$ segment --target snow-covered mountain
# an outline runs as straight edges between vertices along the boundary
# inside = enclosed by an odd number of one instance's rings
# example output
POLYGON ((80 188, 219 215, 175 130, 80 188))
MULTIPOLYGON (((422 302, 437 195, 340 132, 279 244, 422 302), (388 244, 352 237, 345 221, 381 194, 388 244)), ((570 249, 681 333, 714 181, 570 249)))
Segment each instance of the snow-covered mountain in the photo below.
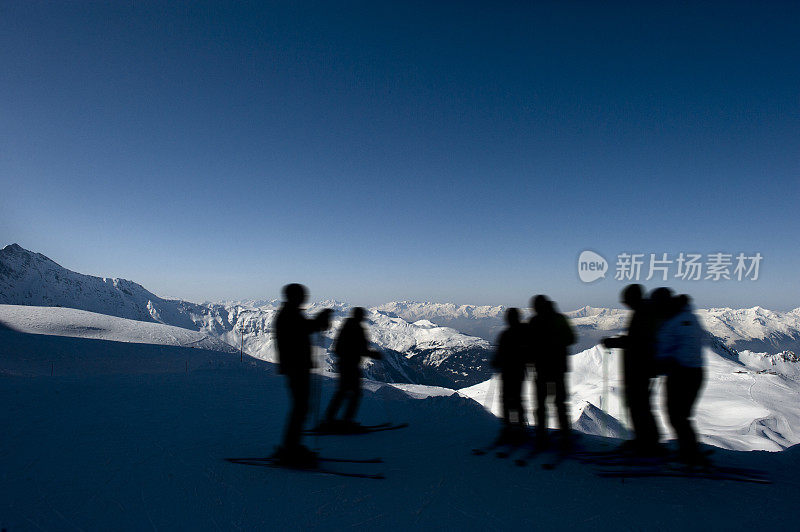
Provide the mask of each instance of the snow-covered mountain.
POLYGON ((744 309, 716 308, 699 310, 698 314, 706 330, 719 339, 727 346, 738 351, 748 351, 773 354, 789 351, 800 354, 800 307, 788 312, 776 312, 758 306, 744 309))
MULTIPOLYGON (((66 269, 46 257, 13 244, 0 250, 0 304, 69 307, 117 317, 175 326, 195 331, 268 361, 276 360, 271 325, 281 302, 273 300, 197 304, 158 297, 133 281, 84 275, 66 269)), ((403 301, 383 304, 369 309, 367 320, 368 333, 374 346, 386 355, 382 362, 365 362, 366 376, 390 382, 422 383, 457 388, 482 382, 491 374, 487 362, 492 352, 491 344, 503 326, 504 307, 403 301)), ((717 343, 727 348, 729 358, 766 369, 779 365, 787 375, 797 371, 796 353, 800 352, 800 308, 787 312, 777 312, 755 307, 751 309, 701 309, 696 312, 717 343)), ((629 316, 628 310, 586 307, 566 313, 578 332, 578 342, 571 350, 576 353, 592 348, 604 337, 624 332, 629 316)), ((324 369, 333 370, 330 349, 335 334, 349 310, 349 304, 336 301, 312 303, 307 309, 310 314, 327 307, 334 310, 333 327, 314 340, 322 348, 319 363, 324 369)))
MULTIPOLYGON (((381 352, 384 358, 380 361, 366 360, 363 366, 365 376, 381 381, 425 384, 455 388, 471 385, 486 379, 492 374, 487 362, 491 354, 491 345, 483 339, 466 335, 450 328, 437 326, 423 319, 413 323, 375 309, 367 309, 365 325, 368 337, 375 349, 381 352)), ((201 331, 218 334, 221 339, 236 347, 243 342, 244 351, 262 360, 277 361, 277 355, 272 330, 272 324, 279 309, 279 301, 258 307, 233 306, 224 308, 228 318, 222 321, 199 322, 201 331)), ((319 366, 331 372, 334 368, 334 357, 331 351, 336 334, 349 313, 350 305, 336 301, 324 301, 309 305, 306 311, 310 316, 327 307, 333 310, 331 327, 314 338, 314 343, 322 349, 316 354, 319 366)), ((217 311, 203 316, 216 316, 217 311)))
MULTIPOLYGON (((73 308, 116 317, 174 326, 199 332, 203 337, 214 338, 263 360, 277 361, 271 326, 280 305, 280 301, 259 301, 197 304, 180 300, 163 299, 138 284, 124 279, 94 277, 73 272, 42 255, 13 244, 0 250, 0 304, 73 308)), ((491 373, 487 363, 492 351, 487 341, 421 319, 412 323, 378 309, 370 309, 366 324, 371 342, 384 356, 383 361, 367 361, 364 368, 366 376, 389 382, 423 383, 456 388, 471 385, 486 379, 491 373)), ((324 308, 332 308, 334 312, 332 328, 317 337, 314 342, 325 351, 318 354, 318 364, 328 371, 333 370, 333 357, 330 351, 336 332, 349 311, 350 305, 337 301, 324 301, 311 304, 306 311, 312 314, 324 308)))
POLYGON ((399 301, 386 303, 375 307, 376 309, 412 322, 426 320, 438 325, 452 328, 472 336, 477 336, 489 341, 494 342, 504 326, 503 318, 506 307, 501 305, 493 306, 459 305, 448 303, 399 301))
POLYGON ((0 250, 0 303, 7 304, 74 308, 117 317, 168 324, 184 328, 197 329, 190 315, 197 305, 190 305, 188 309, 185 302, 162 299, 135 282, 117 278, 104 278, 76 273, 64 268, 44 255, 26 250, 15 243, 0 250))
MULTIPOLYGON (((728 348, 738 351, 746 350, 755 353, 777 354, 789 351, 800 354, 800 308, 785 312, 771 311, 758 306, 747 309, 717 308, 696 310, 706 330, 728 348)), ((451 327, 468 334, 472 334, 493 342, 503 327, 503 316, 506 308, 502 306, 482 306, 403 301, 383 304, 376 308, 411 321, 424 319, 438 325, 451 327)), ((624 333, 630 314, 627 309, 585 307, 564 313, 571 321, 578 333, 578 342, 571 350, 577 353, 594 346, 604 337, 624 333)))

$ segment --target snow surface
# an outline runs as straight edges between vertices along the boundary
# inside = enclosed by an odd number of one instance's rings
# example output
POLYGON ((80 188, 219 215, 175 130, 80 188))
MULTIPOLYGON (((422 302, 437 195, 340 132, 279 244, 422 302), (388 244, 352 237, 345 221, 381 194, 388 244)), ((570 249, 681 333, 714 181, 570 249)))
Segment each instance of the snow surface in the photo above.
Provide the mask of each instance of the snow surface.
MULTIPOLYGON (((531 529, 788 529, 797 518, 792 502, 800 496, 798 447, 780 453, 717 451, 713 460, 723 464, 764 468, 775 483, 771 485, 680 479, 609 480, 596 477, 589 466, 567 461, 551 472, 537 466, 523 468, 490 456, 472 457, 469 449, 492 440, 499 422, 472 400, 437 390, 429 396, 417 385, 411 395, 385 384, 368 382, 360 416, 362 422, 409 421, 408 429, 360 436, 307 438, 306 442, 331 457, 382 457, 386 464, 338 465, 341 470, 383 472, 388 479, 378 481, 327 476, 226 463, 224 457, 266 456, 281 436, 287 404, 285 385, 271 364, 251 358, 242 363, 228 354, 181 347, 21 333, 7 328, 0 331, 0 362, 17 364, 36 374, 36 361, 28 358, 29 353, 48 354, 58 367, 71 359, 81 359, 83 373, 66 376, 41 372, 35 377, 0 374, 0 427, 0 527, 10 530, 275 529, 411 529, 436 530, 531 529), (186 361, 201 356, 211 363, 184 371, 183 364, 164 372, 163 349, 186 361), (104 374, 108 359, 133 361, 138 373, 104 374)), ((619 441, 585 436, 582 444, 598 449, 619 441)), ((333 380, 321 377, 323 404, 333 392, 333 380)))
POLYGON ((234 347, 208 335, 200 332, 158 323, 144 322, 69 308, 13 305, 0 305, 0 324, 12 329, 25 333, 107 340, 114 341, 201 348, 231 353, 238 352, 234 347))

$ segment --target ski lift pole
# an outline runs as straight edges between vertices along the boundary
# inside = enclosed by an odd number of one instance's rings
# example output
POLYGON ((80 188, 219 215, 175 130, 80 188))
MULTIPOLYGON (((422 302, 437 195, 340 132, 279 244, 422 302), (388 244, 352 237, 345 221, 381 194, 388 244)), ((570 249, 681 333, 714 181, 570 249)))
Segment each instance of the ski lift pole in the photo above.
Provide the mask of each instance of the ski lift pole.
POLYGON ((240 341, 241 339, 240 348, 240 363, 243 363, 243 350, 244 330, 244 325, 243 320, 240 326, 240 341))
MULTIPOLYGON (((321 398, 321 376, 318 371, 322 364, 320 353, 322 349, 322 336, 321 332, 316 332, 316 343, 315 350, 316 356, 315 365, 318 367, 311 371, 313 380, 312 386, 313 414, 314 428, 316 429, 319 425, 321 398)), ((318 433, 315 431, 314 440, 314 446, 316 449, 318 442, 318 433)))
MULTIPOLYGON (((601 350, 603 359, 602 363, 603 365, 603 390, 601 410, 605 411, 610 416, 610 403, 608 393, 608 360, 610 357, 610 348, 605 348, 601 350)), ((606 425, 604 432, 607 437, 608 435, 608 428, 606 425)))
MULTIPOLYGON (((388 423, 393 423, 393 416, 387 404, 386 393, 383 389, 385 387, 389 387, 391 384, 385 383, 374 390, 373 394, 380 395, 381 404, 388 423)), ((365 378, 360 376, 362 389, 363 391, 363 385, 365 378)), ((378 352, 382 355, 380 360, 385 360, 385 354, 378 352)))

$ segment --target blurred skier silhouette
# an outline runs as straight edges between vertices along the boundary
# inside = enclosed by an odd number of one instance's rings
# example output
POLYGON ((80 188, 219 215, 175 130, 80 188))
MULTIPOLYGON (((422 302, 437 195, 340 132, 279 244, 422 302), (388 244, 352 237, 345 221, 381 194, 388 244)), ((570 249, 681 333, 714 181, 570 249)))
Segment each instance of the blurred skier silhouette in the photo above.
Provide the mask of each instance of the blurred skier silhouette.
POLYGON ((335 430, 345 432, 358 430, 359 426, 354 420, 362 393, 361 386, 361 374, 360 365, 362 358, 382 359, 380 353, 369 349, 369 343, 362 324, 365 316, 365 309, 361 307, 356 307, 351 310, 351 315, 345 322, 340 330, 334 346, 339 374, 339 382, 337 391, 333 397, 326 411, 325 420, 320 428, 326 431, 335 430), (343 419, 336 419, 337 414, 344 402, 348 402, 343 419))
POLYGON ((556 311, 553 303, 545 295, 536 295, 530 302, 536 314, 529 321, 530 351, 535 369, 536 407, 536 443, 538 448, 545 448, 549 445, 547 433, 547 398, 553 395, 561 433, 561 446, 565 451, 571 447, 571 428, 566 408, 567 392, 565 378, 568 367, 567 360, 569 346, 576 342, 576 337, 566 317, 556 311))
POLYGON ((306 318, 301 308, 307 298, 307 290, 302 284, 292 283, 283 287, 284 302, 273 324, 279 359, 279 372, 287 377, 291 406, 282 445, 276 452, 276 457, 282 462, 295 465, 315 465, 317 456, 300 442, 303 426, 309 410, 310 380, 310 373, 313 366, 310 337, 313 333, 327 329, 329 325, 331 309, 324 309, 312 319, 306 318))
POLYGON ((678 442, 680 460, 689 465, 705 465, 707 460, 699 451, 696 433, 691 420, 694 408, 704 381, 704 367, 702 349, 707 340, 705 332, 694 313, 688 295, 673 296, 669 288, 659 288, 652 293, 651 297, 656 315, 661 323, 656 336, 656 361, 662 374, 666 374, 666 404, 670 424, 675 432, 678 442))
POLYGON ((621 295, 621 301, 633 311, 629 322, 627 335, 603 339, 602 344, 608 348, 623 348, 622 365, 624 396, 635 435, 633 440, 623 443, 623 449, 639 454, 651 455, 664 453, 659 444, 659 434, 651 407, 650 388, 651 378, 656 375, 654 364, 655 348, 655 337, 658 323, 650 301, 644 298, 643 287, 638 284, 631 284, 624 288, 621 295))
POLYGON ((497 443, 508 442, 521 442, 526 436, 526 422, 524 409, 522 403, 522 384, 525 378, 528 346, 527 342, 528 334, 527 328, 521 323, 519 310, 515 308, 510 308, 506 311, 505 319, 508 326, 498 337, 496 353, 491 362, 492 367, 500 371, 502 386, 503 416, 504 426, 497 443))

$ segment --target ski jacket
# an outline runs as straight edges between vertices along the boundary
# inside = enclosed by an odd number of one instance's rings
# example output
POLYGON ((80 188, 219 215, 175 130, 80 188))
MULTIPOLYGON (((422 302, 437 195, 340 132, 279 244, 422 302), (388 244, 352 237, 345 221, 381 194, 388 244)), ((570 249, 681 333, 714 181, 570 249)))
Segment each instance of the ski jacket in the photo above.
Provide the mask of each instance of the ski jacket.
POLYGON ((655 317, 651 303, 644 301, 633 313, 629 322, 627 336, 607 338, 603 343, 606 347, 624 349, 623 366, 623 373, 626 378, 630 377, 637 378, 641 376, 651 376, 655 374, 654 365, 654 359, 656 347, 656 335, 658 328, 658 321, 655 317))
POLYGON ((706 342, 706 334, 692 310, 691 305, 687 304, 674 316, 666 320, 661 326, 657 334, 657 340, 656 359, 667 367, 676 365, 680 367, 691 368, 698 368, 703 367, 702 347, 706 342))
POLYGON ((528 331, 524 324, 511 325, 499 335, 497 342, 497 348, 494 356, 491 362, 492 367, 501 371, 503 374, 520 378, 524 378, 528 349, 528 331))
POLYGON ((369 344, 363 327, 357 319, 348 318, 341 328, 334 345, 334 352, 338 359, 339 372, 356 371, 363 357, 379 358, 378 354, 369 350, 369 344))
POLYGON ((549 312, 544 314, 538 314, 532 317, 529 323, 529 336, 531 360, 535 366, 538 375, 546 377, 550 375, 562 374, 568 371, 567 361, 568 347, 577 341, 574 332, 566 317, 557 312, 549 312))
POLYGON ((293 376, 309 372, 313 366, 311 354, 311 346, 310 335, 327 327, 327 319, 322 313, 313 319, 309 319, 304 316, 301 309, 284 305, 280 310, 273 324, 273 329, 277 345, 279 364, 279 372, 289 376, 293 376))

